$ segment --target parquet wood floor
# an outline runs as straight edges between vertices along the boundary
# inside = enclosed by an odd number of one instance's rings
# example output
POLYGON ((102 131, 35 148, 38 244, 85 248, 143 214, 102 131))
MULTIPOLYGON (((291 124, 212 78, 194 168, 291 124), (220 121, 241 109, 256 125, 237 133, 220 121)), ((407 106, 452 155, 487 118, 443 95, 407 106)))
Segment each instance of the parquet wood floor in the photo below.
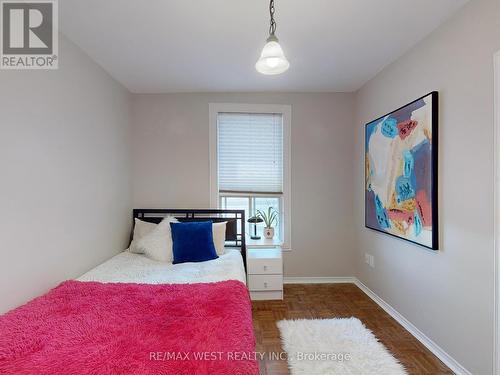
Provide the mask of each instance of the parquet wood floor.
MULTIPOLYGON (((354 284, 328 284, 298 285, 284 285, 284 301, 253 301, 253 320, 258 352, 282 352, 279 330, 275 322, 284 319, 298 319, 355 317, 361 320, 405 367, 409 374, 430 375, 453 374, 444 364, 354 284)), ((261 375, 276 375, 289 374, 287 362, 270 358, 267 354, 259 363, 261 375)))

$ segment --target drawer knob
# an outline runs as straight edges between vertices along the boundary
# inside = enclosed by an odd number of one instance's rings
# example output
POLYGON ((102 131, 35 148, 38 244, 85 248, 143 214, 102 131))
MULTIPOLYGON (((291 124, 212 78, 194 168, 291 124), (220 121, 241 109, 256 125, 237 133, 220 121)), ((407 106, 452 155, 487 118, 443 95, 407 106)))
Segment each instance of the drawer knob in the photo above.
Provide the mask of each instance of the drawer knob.
POLYGON ((267 267, 268 268, 265 264, 263 267, 264 271, 267 271, 267 267))
POLYGON ((264 287, 267 288, 268 287, 268 283, 266 282, 264 282, 264 287))

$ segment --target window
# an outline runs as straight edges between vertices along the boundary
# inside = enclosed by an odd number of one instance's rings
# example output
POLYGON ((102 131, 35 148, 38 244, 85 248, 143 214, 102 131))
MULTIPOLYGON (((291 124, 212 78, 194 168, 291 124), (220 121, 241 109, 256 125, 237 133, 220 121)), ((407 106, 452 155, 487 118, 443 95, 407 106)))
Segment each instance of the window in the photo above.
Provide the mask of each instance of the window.
MULTIPOLYGON (((243 209, 247 219, 256 214, 257 210, 265 211, 270 206, 278 212, 278 222, 275 226, 275 238, 286 248, 290 243, 289 176, 289 140, 290 106, 284 106, 221 104, 211 104, 210 109, 211 143, 211 205, 226 209, 243 209)), ((259 225, 258 229, 259 235, 263 237, 262 233, 264 225, 259 225)), ((253 230, 253 226, 247 225, 246 231, 253 230)))

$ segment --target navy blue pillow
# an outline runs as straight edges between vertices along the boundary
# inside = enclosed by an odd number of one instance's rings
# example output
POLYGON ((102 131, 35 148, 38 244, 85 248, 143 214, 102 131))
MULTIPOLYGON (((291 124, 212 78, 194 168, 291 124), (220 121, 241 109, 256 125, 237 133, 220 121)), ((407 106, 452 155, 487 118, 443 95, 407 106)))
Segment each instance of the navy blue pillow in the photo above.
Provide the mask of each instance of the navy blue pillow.
POLYGON ((210 221, 206 221, 202 222, 170 223, 173 243, 173 264, 188 262, 201 262, 219 258, 218 257, 213 241, 212 222, 210 221))

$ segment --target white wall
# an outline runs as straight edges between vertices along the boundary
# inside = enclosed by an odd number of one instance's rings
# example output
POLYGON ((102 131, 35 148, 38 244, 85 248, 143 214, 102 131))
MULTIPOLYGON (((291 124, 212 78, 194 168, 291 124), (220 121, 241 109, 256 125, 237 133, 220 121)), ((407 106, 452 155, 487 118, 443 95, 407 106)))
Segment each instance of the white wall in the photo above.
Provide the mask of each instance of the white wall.
POLYGON ((358 92, 356 98, 357 121, 355 128, 356 147, 354 152, 356 173, 354 184, 356 188, 355 206, 359 253, 356 260, 359 278, 472 373, 478 375, 492 373, 493 355, 494 268, 493 225, 493 117, 493 55, 500 47, 500 2, 496 0, 474 0, 444 25, 394 63, 386 68, 358 92), (414 245, 363 228, 364 124, 432 90, 440 91, 440 187, 440 252, 434 253, 414 245), (373 271, 363 263, 364 251, 376 256, 376 267, 373 271))
POLYGON ((263 94, 188 94, 134 95, 132 108, 133 128, 133 203, 135 208, 193 208, 210 207, 209 174, 209 103, 228 102, 271 104, 288 104, 292 106, 291 142, 292 188, 292 252, 285 254, 285 276, 352 276, 354 264, 353 252, 352 205, 352 152, 353 94, 263 94))
POLYGON ((66 279, 76 277, 124 248, 129 232, 131 219, 129 157, 129 93, 61 34, 59 71, 0 71, 0 179, 0 222, 1 234, 0 257, 0 314, 44 292, 66 279))
POLYGON ((496 195, 494 200, 495 204, 495 237, 496 254, 495 261, 496 269, 495 278, 496 306, 495 324, 494 328, 496 335, 496 348, 497 352, 496 361, 496 368, 497 374, 500 373, 500 334, 499 330, 500 326, 500 246, 500 228, 497 227, 500 223, 500 49, 495 55, 495 97, 494 101, 495 115, 495 131, 494 135, 495 149, 495 190, 496 195))

